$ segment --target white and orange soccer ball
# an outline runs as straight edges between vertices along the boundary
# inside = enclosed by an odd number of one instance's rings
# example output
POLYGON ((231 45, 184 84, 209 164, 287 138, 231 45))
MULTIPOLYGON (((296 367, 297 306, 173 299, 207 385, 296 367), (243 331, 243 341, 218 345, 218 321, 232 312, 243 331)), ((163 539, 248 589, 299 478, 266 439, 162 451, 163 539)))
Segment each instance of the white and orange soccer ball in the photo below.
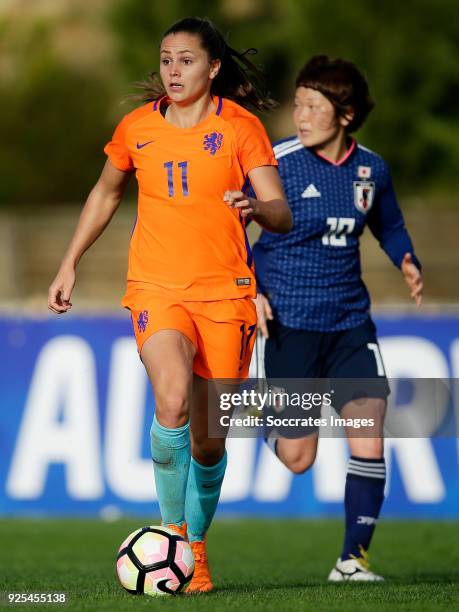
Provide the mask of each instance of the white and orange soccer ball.
POLYGON ((120 546, 117 556, 117 573, 120 583, 129 593, 137 595, 145 594, 153 596, 170 594, 174 595, 183 591, 192 578, 194 570, 194 558, 190 545, 181 536, 171 529, 161 526, 147 526, 139 529, 129 535, 120 546))

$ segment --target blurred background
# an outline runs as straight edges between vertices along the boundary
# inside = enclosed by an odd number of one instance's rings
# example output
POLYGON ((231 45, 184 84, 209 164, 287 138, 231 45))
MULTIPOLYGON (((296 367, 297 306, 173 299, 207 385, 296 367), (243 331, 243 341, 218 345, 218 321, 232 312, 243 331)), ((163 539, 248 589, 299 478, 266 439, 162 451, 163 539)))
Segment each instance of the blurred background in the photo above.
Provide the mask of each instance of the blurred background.
MULTIPOLYGON (((391 166, 402 209, 424 271, 426 291, 424 308, 416 313, 400 275, 368 233, 362 240, 363 274, 372 295, 386 365, 391 376, 456 377, 459 370, 459 205, 457 193, 459 186, 459 20, 452 18, 458 6, 454 0, 355 0, 351 2, 312 0, 177 0, 160 1, 116 0, 4 0, 0 1, 0 167, 0 290, 1 424, 0 475, 4 494, 0 501, 0 514, 46 514, 150 512, 155 499, 147 439, 153 402, 131 336, 129 317, 118 305, 124 290, 128 245, 135 216, 135 181, 107 231, 80 263, 72 313, 61 319, 46 311, 47 292, 73 230, 82 205, 105 161, 103 149, 119 119, 135 105, 125 98, 136 92, 135 83, 157 68, 160 34, 176 20, 192 14, 212 18, 239 51, 255 46, 259 51, 256 61, 265 70, 272 95, 281 103, 277 111, 262 118, 273 140, 293 134, 292 101, 296 73, 311 54, 322 53, 352 59, 367 75, 376 107, 357 140, 383 155, 391 166)), ((294 480, 252 440, 231 440, 235 448, 221 507, 236 513, 321 515, 341 513, 347 448, 338 440, 333 454, 324 440, 324 456, 311 473, 294 480)), ((387 513, 399 516, 459 517, 458 449, 455 437, 443 439, 395 441, 387 513)))
MULTIPOLYGON (((239 50, 256 47, 258 64, 265 70, 272 95, 281 103, 278 110, 263 118, 273 140, 292 134, 291 110, 295 75, 309 56, 319 52, 351 59, 366 72, 377 107, 358 137, 360 142, 382 154, 389 161, 405 216, 424 267, 426 283, 426 306, 456 303, 459 298, 459 257, 457 241, 459 169, 459 71, 456 64, 459 50, 459 24, 451 16, 455 8, 455 0, 386 0, 377 4, 364 0, 322 2, 318 0, 201 0, 164 2, 129 0, 1 0, 0 7, 0 118, 2 179, 0 189, 0 302, 15 309, 25 307, 44 308, 45 296, 85 198, 104 164, 103 148, 120 117, 135 106, 124 99, 137 91, 132 84, 158 68, 158 44, 162 32, 174 21, 190 13, 210 17, 229 37, 230 43, 239 50)), ((127 247, 135 214, 135 184, 108 231, 82 262, 74 302, 117 310, 124 285, 127 247)), ((365 237, 362 254, 365 276, 376 305, 409 302, 403 283, 372 237, 365 237)))

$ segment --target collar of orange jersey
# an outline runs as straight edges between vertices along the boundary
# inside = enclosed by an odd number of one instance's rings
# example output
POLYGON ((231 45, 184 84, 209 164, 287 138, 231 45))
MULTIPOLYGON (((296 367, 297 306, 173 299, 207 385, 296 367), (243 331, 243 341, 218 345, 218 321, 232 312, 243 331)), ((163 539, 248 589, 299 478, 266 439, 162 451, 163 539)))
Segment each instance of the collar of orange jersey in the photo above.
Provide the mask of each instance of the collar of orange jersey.
POLYGON ((169 100, 170 99, 166 96, 161 96, 154 101, 153 106, 153 111, 156 111, 161 109, 161 105, 165 102, 168 102, 169 100))
MULTIPOLYGON (((170 99, 166 96, 162 96, 154 101, 153 110, 154 111, 156 111, 161 108, 162 103, 170 103, 170 99)), ((213 100, 215 105, 215 98, 217 98, 216 108, 215 113, 218 117, 221 113, 223 104, 223 100, 221 96, 212 96, 212 100, 213 100)))
POLYGON ((340 166, 344 164, 348 160, 355 150, 357 145, 355 139, 351 138, 349 147, 342 157, 336 161, 333 160, 324 154, 318 151, 313 151, 317 156, 324 160, 328 163, 334 166, 340 166))

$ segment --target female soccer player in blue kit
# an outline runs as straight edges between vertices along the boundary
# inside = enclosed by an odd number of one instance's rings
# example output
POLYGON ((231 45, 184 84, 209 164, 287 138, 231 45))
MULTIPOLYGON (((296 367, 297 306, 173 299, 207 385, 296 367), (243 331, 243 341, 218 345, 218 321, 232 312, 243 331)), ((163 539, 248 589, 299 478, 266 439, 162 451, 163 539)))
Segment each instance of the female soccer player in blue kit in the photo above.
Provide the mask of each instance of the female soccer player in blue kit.
MULTIPOLYGON (((294 220, 293 231, 281 237, 264 230, 254 249, 259 294, 257 298, 258 325, 266 339, 265 366, 267 378, 369 378, 377 380, 373 391, 364 400, 343 386, 333 405, 343 419, 371 415, 382 425, 389 389, 370 311, 369 295, 361 278, 359 238, 367 224, 391 260, 401 271, 413 298, 419 307, 422 300, 423 284, 420 267, 395 196, 387 163, 379 156, 358 144, 350 135, 361 127, 373 106, 365 78, 352 62, 341 59, 332 60, 325 56, 314 56, 301 70, 296 81, 294 117, 297 135, 286 139, 274 146, 280 173, 294 220)), ((345 533, 343 550, 329 577, 330 581, 357 580, 377 581, 383 579, 369 570, 367 551, 384 498, 385 466, 382 437, 354 437, 347 430, 351 455, 347 470, 345 493, 345 533)), ((314 463, 319 435, 315 432, 304 438, 269 437, 267 442, 280 460, 295 473, 302 473, 314 463)))

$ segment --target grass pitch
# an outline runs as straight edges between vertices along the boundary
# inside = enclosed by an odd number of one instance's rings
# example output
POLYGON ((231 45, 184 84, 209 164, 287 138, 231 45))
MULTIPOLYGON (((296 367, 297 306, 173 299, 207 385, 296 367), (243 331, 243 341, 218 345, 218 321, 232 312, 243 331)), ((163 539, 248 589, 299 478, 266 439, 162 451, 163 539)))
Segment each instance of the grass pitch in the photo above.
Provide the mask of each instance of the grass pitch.
POLYGON ((48 609, 110 611, 148 610, 215 611, 234 609, 267 611, 302 610, 347 612, 353 610, 370 611, 447 610, 459 609, 459 523, 423 522, 382 522, 377 529, 371 551, 372 568, 387 578, 383 584, 328 584, 325 579, 339 553, 342 540, 342 521, 231 520, 215 522, 209 536, 208 548, 216 590, 210 594, 155 598, 130 596, 118 584, 115 571, 115 556, 120 543, 128 534, 148 522, 139 518, 108 523, 92 520, 31 520, 9 519, 0 521, 1 563, 0 575, 1 607, 5 609, 28 610, 39 607, 48 609), (5 593, 67 593, 68 604, 6 604, 5 593))

